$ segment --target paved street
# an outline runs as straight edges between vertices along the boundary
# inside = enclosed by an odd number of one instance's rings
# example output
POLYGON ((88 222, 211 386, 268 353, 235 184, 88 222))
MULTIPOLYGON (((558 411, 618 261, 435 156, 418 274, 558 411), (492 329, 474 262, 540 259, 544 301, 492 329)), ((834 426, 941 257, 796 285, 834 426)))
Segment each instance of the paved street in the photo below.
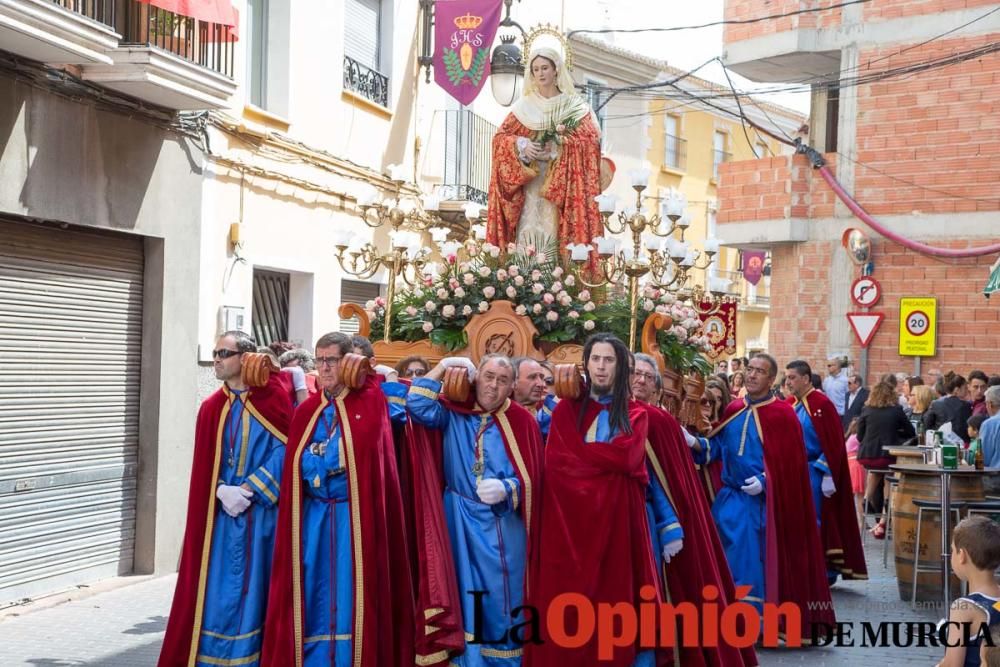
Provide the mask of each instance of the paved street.
MULTIPOLYGON (((162 639, 175 580, 173 575, 126 586, 55 606, 26 612, 0 621, 0 666, 68 667, 82 665, 101 667, 142 667, 155 665, 162 639)), ((935 648, 874 648, 861 646, 861 621, 935 621, 939 614, 930 612, 912 613, 907 605, 898 600, 891 558, 887 570, 881 566, 881 544, 870 540, 866 546, 872 576, 868 582, 839 583, 833 591, 839 621, 855 621, 854 632, 858 646, 851 648, 815 648, 807 650, 768 650, 761 653, 761 666, 808 664, 812 667, 857 667, 862 664, 892 667, 907 665, 933 665, 943 651, 935 648)))

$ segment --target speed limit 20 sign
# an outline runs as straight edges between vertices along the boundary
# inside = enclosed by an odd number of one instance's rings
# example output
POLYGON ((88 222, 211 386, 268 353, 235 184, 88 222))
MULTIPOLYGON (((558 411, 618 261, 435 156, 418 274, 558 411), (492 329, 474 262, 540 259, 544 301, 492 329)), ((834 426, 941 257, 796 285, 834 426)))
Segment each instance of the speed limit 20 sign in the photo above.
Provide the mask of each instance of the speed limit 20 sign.
POLYGON ((933 297, 905 297, 900 299, 900 313, 899 354, 905 356, 933 356, 936 351, 936 335, 937 299, 933 297))

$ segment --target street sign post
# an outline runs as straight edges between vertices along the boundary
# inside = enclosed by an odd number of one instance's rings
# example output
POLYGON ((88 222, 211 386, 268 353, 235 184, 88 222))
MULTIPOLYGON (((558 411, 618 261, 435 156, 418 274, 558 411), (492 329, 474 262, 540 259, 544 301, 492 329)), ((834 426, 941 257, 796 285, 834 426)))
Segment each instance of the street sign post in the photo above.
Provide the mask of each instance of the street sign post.
POLYGON ((861 347, 866 348, 870 343, 885 317, 885 314, 880 312, 848 312, 847 317, 852 328, 859 341, 861 347))
POLYGON ((869 307, 873 306, 880 300, 882 291, 880 283, 874 278, 870 276, 862 276, 854 281, 851 287, 851 297, 853 302, 860 307, 869 307))
POLYGON ((933 297, 905 297, 900 299, 900 312, 899 351, 900 356, 934 356, 936 352, 936 337, 937 299, 933 297))

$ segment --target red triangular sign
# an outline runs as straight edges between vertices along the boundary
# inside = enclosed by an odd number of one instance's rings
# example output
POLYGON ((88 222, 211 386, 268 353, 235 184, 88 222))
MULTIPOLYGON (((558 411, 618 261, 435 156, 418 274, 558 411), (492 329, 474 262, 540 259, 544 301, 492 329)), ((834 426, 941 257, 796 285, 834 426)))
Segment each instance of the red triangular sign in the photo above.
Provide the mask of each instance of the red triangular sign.
POLYGON ((852 312, 847 314, 847 318, 859 341, 861 347, 867 347, 870 343, 885 317, 885 313, 871 312, 852 312))

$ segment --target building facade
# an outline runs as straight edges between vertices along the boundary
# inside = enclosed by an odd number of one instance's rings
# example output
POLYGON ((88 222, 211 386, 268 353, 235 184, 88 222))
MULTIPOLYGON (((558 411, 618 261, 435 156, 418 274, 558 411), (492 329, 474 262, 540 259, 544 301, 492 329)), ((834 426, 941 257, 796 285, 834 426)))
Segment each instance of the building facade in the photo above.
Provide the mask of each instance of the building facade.
MULTIPOLYGON (((725 61, 732 69, 756 81, 812 86, 812 108, 805 143, 820 152, 838 182, 881 225, 904 239, 952 252, 994 244, 1000 236, 1000 182, 996 158, 1000 152, 1000 59, 995 48, 1000 25, 996 2, 953 3, 881 0, 841 7, 792 0, 775 4, 752 0, 726 0, 725 18, 742 19, 804 9, 808 12, 762 22, 725 26, 725 61)), ((958 258, 918 250, 876 233, 853 215, 803 154, 729 163, 721 168, 719 234, 738 247, 769 248, 772 260, 770 349, 781 359, 799 357, 818 362, 830 354, 846 354, 871 380, 886 372, 995 369, 983 353, 1000 345, 999 312, 981 293, 996 255, 958 258), (860 274, 840 244, 844 230, 859 227, 871 239, 873 276, 882 285, 882 300, 870 309, 886 316, 865 353, 850 329, 846 313, 860 309, 850 302, 850 285, 860 274), (926 358, 899 355, 900 299, 937 295, 936 355, 926 358)))

